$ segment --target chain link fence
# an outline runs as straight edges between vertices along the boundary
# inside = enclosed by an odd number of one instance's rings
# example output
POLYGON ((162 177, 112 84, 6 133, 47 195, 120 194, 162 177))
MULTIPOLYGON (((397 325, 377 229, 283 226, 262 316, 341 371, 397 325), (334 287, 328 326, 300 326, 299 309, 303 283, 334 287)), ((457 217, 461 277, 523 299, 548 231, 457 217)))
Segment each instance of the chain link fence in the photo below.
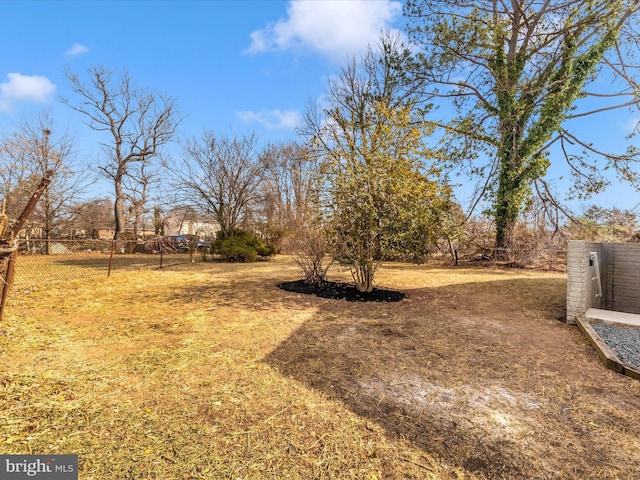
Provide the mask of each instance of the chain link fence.
MULTIPOLYGON (((115 242, 108 240, 29 240, 19 239, 18 244, 18 256, 16 264, 16 272, 12 292, 16 293, 57 283, 78 281, 102 276, 106 277, 112 273, 130 270, 155 269, 176 265, 210 260, 212 255, 208 253, 208 246, 189 252, 188 245, 155 240, 143 243, 137 242, 115 242)), ((566 271, 566 248, 528 248, 505 251, 497 251, 493 249, 464 249, 436 252, 427 261, 431 263, 465 266, 470 265, 493 267, 499 266, 522 267, 544 270, 566 271)))
POLYGON ((567 248, 547 247, 521 248, 503 249, 491 248, 471 250, 462 250, 458 252, 458 258, 461 263, 482 263, 488 265, 528 268, 539 270, 562 271, 566 270, 567 258, 567 248))
POLYGON ((425 262, 443 265, 468 266, 475 266, 493 268, 524 268, 543 271, 565 272, 567 263, 567 247, 540 248, 530 248, 499 249, 493 248, 471 248, 441 249, 433 252, 425 262))
POLYGON ((206 250, 190 253, 188 249, 182 246, 156 240, 143 243, 135 242, 115 242, 108 240, 28 240, 20 239, 17 244, 19 253, 16 264, 16 272, 12 292, 28 291, 38 287, 59 283, 78 281, 102 276, 106 277, 111 273, 129 270, 154 269, 174 265, 203 261, 206 250))

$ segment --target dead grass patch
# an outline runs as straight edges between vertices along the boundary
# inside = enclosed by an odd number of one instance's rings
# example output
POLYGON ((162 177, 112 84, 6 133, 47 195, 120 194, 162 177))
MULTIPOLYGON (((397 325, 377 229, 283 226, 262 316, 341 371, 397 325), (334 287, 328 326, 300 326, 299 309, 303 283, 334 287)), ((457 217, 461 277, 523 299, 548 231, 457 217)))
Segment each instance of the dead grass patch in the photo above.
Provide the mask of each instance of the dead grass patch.
MULTIPOLYGON (((78 453, 82 479, 282 479, 633 478, 640 455, 640 429, 634 420, 640 406, 640 383, 605 370, 579 331, 556 320, 563 314, 565 276, 551 273, 396 265, 381 268, 378 278, 381 286, 404 290, 410 298, 393 304, 350 304, 280 291, 275 283, 300 278, 292 260, 281 256, 269 262, 247 265, 214 263, 178 266, 156 271, 136 271, 14 296, 0 330, 0 443, 5 453, 78 453)), ((331 279, 346 280, 349 272, 334 270, 331 279)))

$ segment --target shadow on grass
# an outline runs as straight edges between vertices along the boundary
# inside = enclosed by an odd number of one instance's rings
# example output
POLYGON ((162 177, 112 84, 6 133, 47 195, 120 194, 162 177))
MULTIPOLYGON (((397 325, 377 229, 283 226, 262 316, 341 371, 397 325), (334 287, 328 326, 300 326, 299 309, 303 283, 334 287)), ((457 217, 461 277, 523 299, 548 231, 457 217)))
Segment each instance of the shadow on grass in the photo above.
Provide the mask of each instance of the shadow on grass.
MULTIPOLYGON (((36 288, 44 285, 61 284, 72 281, 80 281, 93 278, 107 277, 109 273, 115 274, 123 272, 160 269, 160 255, 141 254, 125 255, 115 255, 111 261, 108 254, 92 253, 91 254, 57 255, 19 255, 16 267, 16 273, 13 291, 36 288)), ((175 254, 164 256, 162 265, 168 268, 178 265, 190 265, 190 259, 188 254, 175 254)), ((195 259, 201 264, 201 257, 195 259)))
MULTIPOLYGON (((150 268, 160 268, 161 265, 166 267, 176 263, 181 264, 190 263, 190 259, 189 254, 167 254, 163 255, 162 262, 159 254, 116 254, 111 259, 109 254, 98 254, 100 255, 70 256, 54 256, 48 257, 48 261, 53 264, 91 269, 108 269, 110 262, 113 269, 144 266, 150 268)), ((201 255, 196 255, 193 259, 197 262, 201 262, 201 255)), ((46 256, 43 262, 47 261, 46 256)))
MULTIPOLYGON (((594 462, 616 463, 607 453, 618 446, 607 444, 612 439, 596 439, 576 428, 576 420, 571 413, 573 399, 566 395, 567 389, 580 391, 582 378, 564 367, 569 359, 592 366, 590 352, 576 329, 558 321, 564 314, 565 280, 560 278, 535 278, 459 284, 430 289, 406 290, 410 298, 393 304, 365 304, 319 301, 316 317, 300 327, 265 358, 265 362, 285 375, 345 404, 355 413, 379 423, 391 435, 409 440, 425 450, 484 478, 587 478, 594 462), (588 452, 591 460, 586 460, 576 451, 588 452)), ((601 388, 598 395, 624 390, 618 384, 614 389, 601 388)), ((595 365, 593 375, 601 374, 595 365)))
MULTIPOLYGON (((308 308, 313 305, 313 297, 301 299, 297 294, 284 292, 278 288, 275 281, 269 282, 262 278, 251 279, 239 278, 226 281, 199 282, 191 282, 187 285, 174 288, 171 292, 162 291, 157 293, 145 291, 145 302, 153 303, 184 304, 192 304, 204 308, 233 307, 244 310, 259 312, 268 312, 283 307, 296 310, 308 308)), ((139 302, 139 294, 131 293, 131 302, 139 302)))

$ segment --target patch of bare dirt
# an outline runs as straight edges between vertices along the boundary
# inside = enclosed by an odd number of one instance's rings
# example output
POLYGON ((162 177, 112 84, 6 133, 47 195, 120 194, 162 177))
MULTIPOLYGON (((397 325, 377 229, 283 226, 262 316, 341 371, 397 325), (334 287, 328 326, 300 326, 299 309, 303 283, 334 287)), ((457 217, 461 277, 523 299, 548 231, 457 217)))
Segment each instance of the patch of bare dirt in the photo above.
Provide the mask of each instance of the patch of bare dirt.
POLYGON ((304 324, 265 359, 283 373, 347 404, 352 410, 381 424, 390 435, 406 439, 446 461, 486 479, 546 479, 635 478, 640 457, 640 427, 636 417, 640 407, 640 383, 606 369, 576 327, 560 322, 564 314, 564 278, 507 278, 497 281, 453 284, 434 288, 410 289, 408 298, 399 303, 363 304, 319 300, 317 316, 304 324))

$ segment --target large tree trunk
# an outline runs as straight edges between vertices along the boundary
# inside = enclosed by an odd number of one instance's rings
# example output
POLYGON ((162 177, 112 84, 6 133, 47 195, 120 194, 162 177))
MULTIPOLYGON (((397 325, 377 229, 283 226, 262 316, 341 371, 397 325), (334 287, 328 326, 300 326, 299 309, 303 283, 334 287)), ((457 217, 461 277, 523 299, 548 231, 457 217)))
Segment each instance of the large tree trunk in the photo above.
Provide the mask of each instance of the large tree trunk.
POLYGON ((515 250, 515 241, 514 234, 516 222, 514 220, 503 218, 496 218, 496 229, 495 252, 495 256, 496 260, 513 262, 515 250))
POLYGON ((51 245, 52 239, 50 229, 47 225, 45 228, 45 253, 46 255, 50 255, 52 254, 52 250, 51 245))
POLYGON ((44 205, 44 230, 46 242, 46 254, 51 256, 52 252, 51 247, 53 230, 54 228, 54 215, 53 210, 52 203, 49 190, 45 190, 43 195, 44 205))
POLYGON ((522 121, 517 110, 517 104, 514 100, 514 95, 509 87, 498 94, 507 111, 501 120, 500 130, 501 134, 500 147, 498 151, 499 167, 498 186, 496 194, 494 215, 496 228, 495 255, 496 260, 512 262, 515 244, 514 232, 516 223, 526 197, 526 189, 525 162, 520 153, 520 146, 522 142, 523 129, 522 121))
POLYGON ((122 183, 121 179, 116 179, 114 183, 115 187, 114 215, 115 217, 115 227, 114 240, 119 240, 124 229, 124 197, 122 187, 122 183))
POLYGON ((515 242, 515 228, 520 211, 522 207, 520 191, 520 187, 509 180, 509 175, 505 174, 501 176, 497 194, 494 214, 495 218, 496 235, 495 242, 495 256, 496 260, 512 262, 514 258, 515 242))

